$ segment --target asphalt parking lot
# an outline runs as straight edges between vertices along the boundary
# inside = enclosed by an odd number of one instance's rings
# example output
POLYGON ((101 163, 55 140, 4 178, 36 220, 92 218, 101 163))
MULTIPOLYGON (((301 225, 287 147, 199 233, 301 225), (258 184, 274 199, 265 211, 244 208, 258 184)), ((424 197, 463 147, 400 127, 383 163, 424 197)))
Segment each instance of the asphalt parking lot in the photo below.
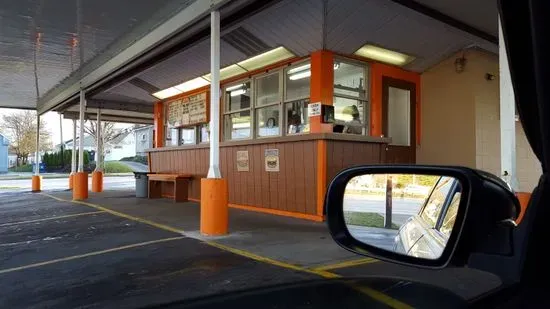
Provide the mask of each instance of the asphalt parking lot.
POLYGON ((70 192, 62 191, 36 194, 28 193, 4 193, 0 202, 0 288, 0 304, 7 308, 38 308, 47 307, 64 308, 87 307, 116 308, 136 308, 252 288, 326 278, 376 276, 385 277, 389 275, 415 279, 446 288, 468 299, 499 285, 498 278, 462 269, 447 269, 435 272, 386 263, 352 254, 338 247, 330 238, 324 224, 232 209, 230 215, 233 232, 226 237, 205 239, 197 233, 199 208, 197 203, 174 203, 169 200, 134 199, 131 192, 114 191, 90 196, 87 202, 71 202, 70 192))

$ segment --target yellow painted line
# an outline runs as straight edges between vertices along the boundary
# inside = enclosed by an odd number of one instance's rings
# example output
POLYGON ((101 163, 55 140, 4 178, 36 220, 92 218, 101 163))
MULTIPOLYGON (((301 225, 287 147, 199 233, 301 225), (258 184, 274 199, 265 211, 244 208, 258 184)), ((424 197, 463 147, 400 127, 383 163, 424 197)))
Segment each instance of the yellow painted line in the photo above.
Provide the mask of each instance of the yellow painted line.
POLYGON ((32 220, 4 223, 5 224, 0 224, 0 227, 11 226, 15 225, 33 223, 45 221, 61 219, 74 217, 90 215, 102 213, 106 212, 102 210, 100 211, 95 211, 91 212, 74 214, 58 216, 51 217, 32 220))
POLYGON ((184 236, 180 236, 178 237, 173 237, 139 243, 129 245, 98 251, 90 252, 85 254, 77 255, 56 259, 46 261, 27 265, 12 268, 4 269, 0 270, 0 274, 3 274, 21 270, 43 266, 62 262, 84 258, 123 250, 139 247, 141 247, 153 244, 167 242, 187 238, 184 236))
POLYGON ((313 268, 316 270, 323 270, 323 271, 343 268, 361 265, 379 262, 379 260, 372 258, 369 257, 365 258, 347 261, 331 264, 313 268))
MULTIPOLYGON (((288 263, 261 256, 244 250, 234 248, 211 241, 204 241, 204 243, 213 247, 258 261, 277 266, 298 271, 314 274, 326 278, 341 278, 340 275, 321 269, 309 269, 288 263)), ((183 234, 183 230, 179 230, 172 227, 161 224, 115 211, 109 209, 95 204, 79 201, 66 200, 44 193, 40 193, 46 196, 50 197, 59 201, 76 203, 88 206, 125 218, 150 225, 161 229, 178 233, 183 234)), ((374 299, 387 305, 395 309, 409 309, 414 307, 412 307, 383 293, 367 287, 359 287, 351 286, 356 290, 369 296, 374 299)), ((1 270, 0 274, 4 272, 1 270)))
POLYGON ((257 255, 253 253, 243 250, 230 247, 211 241, 205 241, 205 243, 211 246, 239 255, 255 260, 269 264, 294 270, 304 272, 315 274, 327 278, 339 278, 339 275, 324 271, 320 271, 311 269, 304 268, 299 266, 288 263, 275 260, 265 257, 257 255))
POLYGON ((154 227, 179 234, 183 234, 183 230, 172 227, 142 218, 137 217, 109 209, 102 206, 86 202, 73 200, 67 200, 56 197, 45 193, 41 193, 42 195, 47 196, 56 200, 66 202, 70 202, 87 206, 94 208, 98 210, 106 212, 111 214, 117 216, 138 222, 153 226, 154 227))

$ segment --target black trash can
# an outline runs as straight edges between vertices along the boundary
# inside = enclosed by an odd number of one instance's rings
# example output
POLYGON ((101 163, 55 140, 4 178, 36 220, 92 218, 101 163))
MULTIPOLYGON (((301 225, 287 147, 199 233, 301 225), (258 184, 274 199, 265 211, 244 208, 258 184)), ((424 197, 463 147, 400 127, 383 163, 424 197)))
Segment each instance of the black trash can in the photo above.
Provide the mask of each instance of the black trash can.
POLYGON ((135 186, 136 197, 139 198, 147 198, 148 196, 148 175, 147 177, 148 172, 134 172, 135 177, 136 181, 135 186))

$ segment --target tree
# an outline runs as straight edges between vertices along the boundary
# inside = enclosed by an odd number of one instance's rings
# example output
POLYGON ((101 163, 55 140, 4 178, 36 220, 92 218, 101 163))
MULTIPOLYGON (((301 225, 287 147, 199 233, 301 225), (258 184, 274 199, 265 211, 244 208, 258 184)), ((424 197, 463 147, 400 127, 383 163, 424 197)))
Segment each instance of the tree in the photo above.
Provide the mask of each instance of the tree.
MULTIPOLYGON (((36 133, 37 129, 36 112, 30 111, 17 111, 7 115, 3 115, 0 124, 0 131, 4 133, 10 140, 13 151, 17 154, 17 165, 23 164, 27 164, 27 157, 32 153, 36 151, 36 133)), ((52 148, 50 131, 46 130, 46 121, 40 121, 40 151, 45 151, 52 148)))
MULTIPOLYGON (((114 122, 103 122, 102 120, 101 127, 102 144, 105 145, 116 138, 124 132, 124 129, 117 129, 114 122)), ((84 131, 94 138, 94 144, 97 148, 97 121, 88 120, 85 122, 84 131)), ((103 150, 105 152, 105 146, 103 150)))

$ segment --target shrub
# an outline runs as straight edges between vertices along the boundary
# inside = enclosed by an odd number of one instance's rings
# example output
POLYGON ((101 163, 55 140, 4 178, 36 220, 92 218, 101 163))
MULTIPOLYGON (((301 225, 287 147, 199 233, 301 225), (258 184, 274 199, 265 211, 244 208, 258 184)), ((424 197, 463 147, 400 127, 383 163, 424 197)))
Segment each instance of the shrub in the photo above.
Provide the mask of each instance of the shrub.
POLYGON ((26 165, 22 165, 17 167, 13 167, 9 169, 9 171, 14 172, 33 172, 33 168, 32 165, 28 164, 26 165))
POLYGON ((114 161, 104 162, 104 173, 129 173, 134 171, 129 167, 122 163, 114 161))

